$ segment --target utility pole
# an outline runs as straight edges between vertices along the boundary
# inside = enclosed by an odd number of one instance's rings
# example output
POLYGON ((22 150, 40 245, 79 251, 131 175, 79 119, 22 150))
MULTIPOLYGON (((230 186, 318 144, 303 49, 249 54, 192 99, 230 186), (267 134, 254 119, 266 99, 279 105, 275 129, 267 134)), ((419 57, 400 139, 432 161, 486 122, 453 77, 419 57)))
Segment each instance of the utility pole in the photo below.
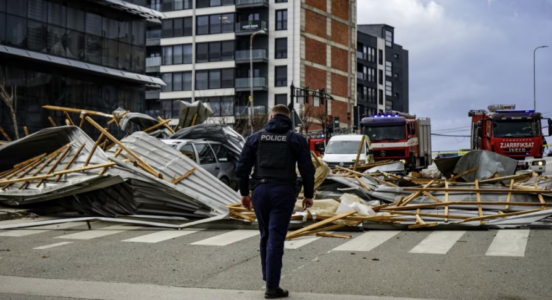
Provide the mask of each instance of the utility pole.
POLYGON ((250 104, 249 125, 251 128, 251 133, 255 132, 254 131, 253 124, 252 120, 254 112, 253 95, 253 78, 254 74, 253 69, 253 41, 254 37, 258 34, 264 34, 266 33, 263 29, 252 34, 250 38, 250 99, 249 97, 250 104))

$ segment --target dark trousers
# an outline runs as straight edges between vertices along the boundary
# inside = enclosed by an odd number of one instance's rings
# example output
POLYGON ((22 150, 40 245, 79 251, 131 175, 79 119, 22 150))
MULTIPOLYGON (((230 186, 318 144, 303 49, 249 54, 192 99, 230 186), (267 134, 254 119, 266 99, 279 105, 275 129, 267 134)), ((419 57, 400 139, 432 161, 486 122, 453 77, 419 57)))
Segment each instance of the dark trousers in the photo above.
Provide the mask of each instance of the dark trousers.
POLYGON ((263 278, 266 282, 267 288, 274 288, 279 287, 280 282, 285 239, 296 200, 294 187, 290 185, 268 184, 262 184, 255 188, 252 195, 252 199, 261 235, 260 247, 260 251, 262 266, 263 278))

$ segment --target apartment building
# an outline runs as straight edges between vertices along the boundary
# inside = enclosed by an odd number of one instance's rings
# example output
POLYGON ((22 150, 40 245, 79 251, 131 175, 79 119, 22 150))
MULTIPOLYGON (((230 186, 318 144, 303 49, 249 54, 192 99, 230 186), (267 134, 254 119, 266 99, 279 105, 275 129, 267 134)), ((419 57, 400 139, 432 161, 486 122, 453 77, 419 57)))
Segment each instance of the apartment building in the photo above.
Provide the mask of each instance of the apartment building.
MULTIPOLYGON (((65 117, 62 113, 45 111, 42 105, 55 105, 94 110, 110 113, 120 106, 133 111, 143 111, 145 107, 144 94, 147 88, 160 88, 164 83, 159 79, 145 75, 145 62, 146 50, 145 39, 146 23, 159 23, 163 15, 159 12, 132 4, 119 1, 101 0, 0 0, 0 83, 6 83, 7 88, 16 87, 19 131, 21 136, 25 125, 31 133, 50 126, 49 115, 58 125, 65 124, 65 117)), ((14 138, 11 115, 7 106, 0 102, 0 125, 14 138)))
POLYGON ((408 51, 398 44, 394 43, 394 27, 383 24, 376 25, 358 25, 357 40, 357 105, 355 113, 360 118, 391 110, 409 112, 409 62, 408 51))
MULTIPOLYGON (((148 0, 147 7, 160 11, 166 16, 160 27, 150 26, 147 33, 147 49, 146 70, 150 76, 159 76, 166 84, 161 90, 146 93, 146 110, 153 115, 163 115, 168 118, 177 116, 178 107, 174 104, 174 100, 209 102, 216 117, 224 117, 226 123, 235 123, 237 118, 247 116, 251 89, 253 90, 254 114, 267 114, 273 105, 290 103, 290 86, 324 89, 336 99, 327 103, 329 113, 339 117, 344 127, 352 118, 351 113, 356 92, 356 1, 345 0, 148 0), (249 79, 253 74, 252 85, 249 79)), ((300 111, 302 103, 296 102, 295 109, 300 111)))

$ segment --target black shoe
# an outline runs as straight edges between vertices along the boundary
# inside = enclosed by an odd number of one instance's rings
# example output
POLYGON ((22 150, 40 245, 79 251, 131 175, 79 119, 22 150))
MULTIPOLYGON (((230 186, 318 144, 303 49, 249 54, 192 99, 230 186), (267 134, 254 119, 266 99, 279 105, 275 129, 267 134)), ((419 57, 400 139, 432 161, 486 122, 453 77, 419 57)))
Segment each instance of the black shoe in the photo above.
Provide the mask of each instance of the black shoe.
POLYGON ((288 291, 278 287, 279 288, 267 288, 266 292, 265 293, 265 299, 266 299, 285 298, 289 296, 289 292, 288 291))

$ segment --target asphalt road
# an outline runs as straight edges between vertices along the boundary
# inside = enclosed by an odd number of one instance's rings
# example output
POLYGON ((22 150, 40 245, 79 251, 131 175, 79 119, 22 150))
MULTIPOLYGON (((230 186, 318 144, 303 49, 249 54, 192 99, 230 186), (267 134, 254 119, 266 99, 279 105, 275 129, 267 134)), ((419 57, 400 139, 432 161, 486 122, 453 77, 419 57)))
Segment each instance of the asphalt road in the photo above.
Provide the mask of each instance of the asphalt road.
MULTIPOLYGON (((262 299, 263 282, 261 276, 257 231, 207 230, 179 233, 179 237, 167 239, 166 235, 174 235, 174 231, 160 233, 160 228, 138 228, 128 230, 105 223, 95 223, 91 234, 85 225, 64 229, 29 230, 0 232, 0 299, 222 299, 262 299), (134 242, 124 241, 135 238, 134 242)), ((352 232, 353 240, 327 238, 313 239, 289 245, 285 255, 282 286, 291 290, 294 299, 373 299, 354 295, 379 297, 374 299, 414 298, 418 299, 552 299, 552 287, 548 284, 552 268, 552 231, 531 229, 526 237, 507 239, 505 247, 512 252, 494 256, 489 251, 496 242, 498 231, 440 232, 440 237, 455 236, 447 249, 436 248, 445 254, 430 254, 436 246, 430 242, 436 231, 407 231, 393 232, 371 231, 366 233, 352 232), (411 253, 414 248, 422 249, 421 253, 411 253), (340 252, 338 247, 353 249, 340 252)))

